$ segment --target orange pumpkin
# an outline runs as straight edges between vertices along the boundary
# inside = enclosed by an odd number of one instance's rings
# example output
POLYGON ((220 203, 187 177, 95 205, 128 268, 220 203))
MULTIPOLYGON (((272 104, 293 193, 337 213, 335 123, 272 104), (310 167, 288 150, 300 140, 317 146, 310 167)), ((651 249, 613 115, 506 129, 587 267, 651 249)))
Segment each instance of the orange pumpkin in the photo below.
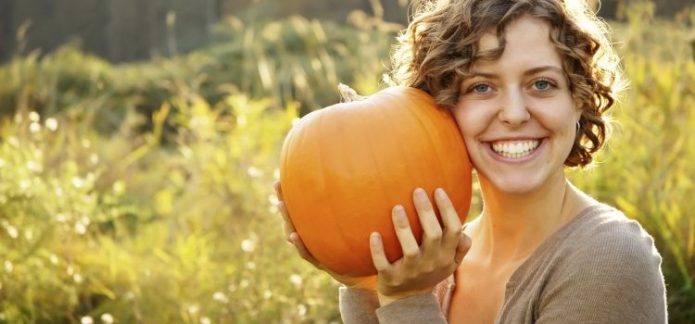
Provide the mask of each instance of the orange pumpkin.
POLYGON ((471 188, 471 167, 461 134, 449 111, 437 105, 432 97, 419 89, 404 87, 391 87, 359 101, 338 104, 309 113, 296 123, 285 140, 281 155, 280 180, 285 204, 294 227, 310 252, 322 265, 334 272, 345 275, 362 276, 376 273, 370 256, 369 235, 375 231, 381 233, 387 257, 392 263, 403 255, 391 221, 391 210, 397 203, 404 206, 417 239, 421 240, 422 232, 412 200, 412 191, 419 186, 427 191, 431 200, 435 188, 440 187, 447 192, 461 219, 465 220, 470 206, 471 188))

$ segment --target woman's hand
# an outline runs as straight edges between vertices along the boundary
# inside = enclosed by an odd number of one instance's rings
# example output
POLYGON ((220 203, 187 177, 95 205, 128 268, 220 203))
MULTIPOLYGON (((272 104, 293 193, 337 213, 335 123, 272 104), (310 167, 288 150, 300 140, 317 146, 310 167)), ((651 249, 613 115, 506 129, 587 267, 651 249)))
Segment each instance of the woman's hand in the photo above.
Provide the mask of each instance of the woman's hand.
POLYGON ((419 246, 413 234, 403 207, 399 205, 393 208, 392 217, 395 230, 403 252, 403 257, 391 264, 386 257, 380 234, 375 232, 370 235, 370 246, 373 262, 378 272, 377 287, 379 298, 382 306, 398 299, 429 292, 440 282, 444 280, 456 270, 471 246, 471 240, 462 232, 462 225, 452 204, 443 189, 439 188, 435 191, 435 201, 441 216, 443 227, 439 223, 432 205, 424 189, 419 188, 414 191, 413 198, 419 220, 424 232, 422 242, 419 246))
POLYGON ((275 190, 279 201, 278 206, 284 221, 284 231, 288 241, 293 244, 295 248, 301 257, 312 264, 317 268, 327 273, 337 281, 348 287, 376 290, 376 275, 361 277, 351 277, 338 274, 331 271, 323 267, 310 253, 300 238, 293 225, 284 204, 281 187, 279 182, 275 182, 275 190))

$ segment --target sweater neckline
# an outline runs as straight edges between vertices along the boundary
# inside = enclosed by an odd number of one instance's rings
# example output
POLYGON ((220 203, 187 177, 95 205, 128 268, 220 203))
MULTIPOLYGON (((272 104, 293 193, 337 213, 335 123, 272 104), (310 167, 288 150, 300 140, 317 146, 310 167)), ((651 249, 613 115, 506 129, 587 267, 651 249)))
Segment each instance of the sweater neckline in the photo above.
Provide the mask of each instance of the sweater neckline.
POLYGON ((579 212, 576 216, 553 233, 542 243, 536 249, 512 274, 506 285, 506 290, 513 289, 518 283, 520 278, 523 278, 523 275, 529 271, 532 264, 536 263, 536 260, 548 253, 557 243, 562 241, 581 223, 589 219, 599 211, 607 207, 605 204, 597 203, 586 207, 579 212))

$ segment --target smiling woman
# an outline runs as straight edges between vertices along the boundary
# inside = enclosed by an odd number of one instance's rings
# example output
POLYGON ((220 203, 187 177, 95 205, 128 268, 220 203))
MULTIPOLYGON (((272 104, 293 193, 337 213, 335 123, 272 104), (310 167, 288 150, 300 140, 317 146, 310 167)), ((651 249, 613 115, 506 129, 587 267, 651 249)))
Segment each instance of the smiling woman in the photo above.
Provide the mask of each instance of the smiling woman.
MULTIPOLYGON (((627 219, 620 211, 596 200, 574 187, 565 176, 566 167, 586 166, 605 141, 606 125, 603 114, 610 108, 621 85, 618 58, 607 39, 607 27, 579 0, 445 0, 425 2, 402 38, 395 56, 394 81, 427 91, 440 104, 450 108, 466 143, 468 154, 480 181, 483 203, 482 213, 465 227, 458 245, 433 249, 425 242, 436 241, 442 230, 433 213, 433 204, 416 199, 416 210, 425 230, 423 244, 416 244, 411 230, 393 218, 404 257, 393 262, 386 262, 378 233, 372 234, 371 253, 377 273, 376 278, 333 277, 345 285, 340 291, 341 314, 345 323, 493 323, 665 323, 667 319, 664 279, 660 269, 661 258, 650 235, 635 221, 627 219), (455 252, 466 256, 436 263, 430 261, 455 252), (454 264, 455 271, 443 271, 454 264), (376 279, 376 285, 363 284, 376 279)), ((290 225, 287 234, 305 259, 316 263, 290 225)))

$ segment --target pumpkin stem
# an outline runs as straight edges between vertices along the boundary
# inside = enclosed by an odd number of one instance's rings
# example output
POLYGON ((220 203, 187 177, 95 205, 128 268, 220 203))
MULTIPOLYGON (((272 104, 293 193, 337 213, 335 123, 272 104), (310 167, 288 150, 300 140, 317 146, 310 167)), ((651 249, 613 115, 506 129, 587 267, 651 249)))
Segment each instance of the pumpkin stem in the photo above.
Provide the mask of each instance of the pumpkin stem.
POLYGON ((338 89, 341 98, 341 102, 346 102, 359 101, 367 98, 366 96, 362 96, 358 94, 357 93, 354 89, 350 88, 349 86, 339 82, 338 89))

